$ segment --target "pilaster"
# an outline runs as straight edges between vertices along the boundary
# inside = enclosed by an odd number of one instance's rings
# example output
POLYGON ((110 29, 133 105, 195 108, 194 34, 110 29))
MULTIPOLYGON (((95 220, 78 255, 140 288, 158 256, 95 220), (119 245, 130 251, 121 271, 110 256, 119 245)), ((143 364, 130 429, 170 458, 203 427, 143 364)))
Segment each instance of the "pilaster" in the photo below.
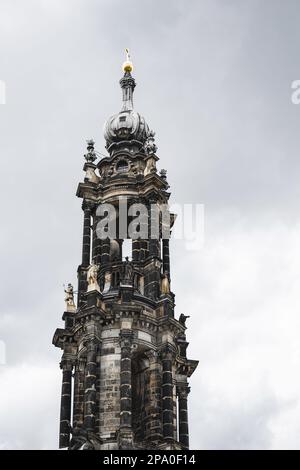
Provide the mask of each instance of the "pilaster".
POLYGON ((179 410, 179 441, 185 448, 189 449, 189 438, 188 415, 188 396, 190 389, 187 384, 181 384, 177 386, 177 390, 179 410))
POLYGON ((69 446, 70 438, 71 414, 71 401, 72 379, 72 375, 73 365, 71 361, 64 359, 61 362, 60 366, 62 370, 62 385, 61 398, 60 421, 59 448, 65 448, 69 446))
POLYGON ((133 444, 132 421, 132 366, 131 362, 132 358, 132 350, 133 334, 132 330, 122 329, 120 333, 121 358, 120 373, 120 449, 131 449, 133 444))

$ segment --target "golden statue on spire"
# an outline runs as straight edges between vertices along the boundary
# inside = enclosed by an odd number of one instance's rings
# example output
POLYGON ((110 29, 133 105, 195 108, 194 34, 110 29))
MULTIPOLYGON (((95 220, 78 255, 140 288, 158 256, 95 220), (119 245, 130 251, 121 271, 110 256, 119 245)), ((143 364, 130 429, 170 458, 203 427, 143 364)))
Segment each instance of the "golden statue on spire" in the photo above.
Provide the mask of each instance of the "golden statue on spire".
POLYGON ((129 49, 127 48, 125 49, 126 55, 126 61, 124 62, 122 67, 124 72, 132 72, 133 68, 133 65, 130 59, 129 49))

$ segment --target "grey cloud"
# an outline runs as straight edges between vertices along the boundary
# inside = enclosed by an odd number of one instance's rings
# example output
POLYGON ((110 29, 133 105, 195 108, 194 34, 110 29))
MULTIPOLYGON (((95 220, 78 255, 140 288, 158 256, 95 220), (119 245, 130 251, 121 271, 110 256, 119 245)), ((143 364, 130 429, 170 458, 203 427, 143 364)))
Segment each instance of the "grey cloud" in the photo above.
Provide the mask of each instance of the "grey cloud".
MULTIPOLYGON (((191 327, 189 333, 191 355, 207 364, 207 384, 202 379, 201 365, 191 384, 201 395, 201 408, 192 391, 191 433, 194 447, 268 447, 284 440, 278 429, 281 418, 294 431, 297 426, 287 413, 280 414, 286 392, 276 399, 278 383, 272 378, 271 390, 262 387, 262 397, 258 399, 259 387, 252 393, 247 409, 238 400, 240 384, 236 384, 236 402, 221 401, 223 383, 219 383, 215 395, 219 402, 215 407, 208 392, 217 367, 210 355, 217 323, 232 330, 233 343, 225 338, 222 352, 217 355, 218 368, 223 366, 231 380, 233 372, 224 358, 239 351, 239 334, 250 325, 245 320, 253 315, 253 326, 274 292, 269 286, 255 292, 240 283, 240 271, 232 269, 236 244, 240 241, 240 255, 254 247, 252 254, 255 266, 266 265, 271 285, 276 286, 279 270, 274 270, 270 254, 262 255, 257 246, 268 243, 262 234, 268 227, 269 237, 283 241, 274 247, 283 265, 290 265, 284 274, 294 287, 299 258, 286 247, 294 237, 293 228, 299 220, 299 136, 298 127, 300 107, 290 104, 290 83, 298 78, 299 6, 297 1, 248 1, 201 0, 155 2, 75 0, 1 1, 0 20, 1 79, 7 82, 7 104, 0 107, 2 174, 0 190, 2 215, 0 251, 1 255, 0 338, 7 343, 8 365, 0 370, 0 379, 22 364, 31 371, 36 357, 48 364, 48 380, 60 380, 59 353, 51 345, 52 332, 60 324, 63 305, 62 283, 70 281, 76 284, 76 270, 80 257, 82 213, 75 195, 77 184, 81 180, 85 139, 94 136, 98 151, 105 153, 102 129, 105 119, 120 108, 121 97, 119 83, 124 47, 131 47, 137 83, 135 105, 156 132, 161 168, 167 168, 174 202, 205 202, 207 246, 198 256, 197 276, 189 281, 187 274, 195 259, 179 242, 172 245, 173 287, 176 293, 178 311, 189 310, 191 327), (236 331, 237 305, 246 322, 236 331), (282 226, 290 234, 281 240, 277 228, 282 226), (217 284, 227 310, 222 311, 222 300, 215 296, 217 284), (277 415, 277 426, 269 424, 273 415, 277 415), (204 342, 203 330, 211 340, 204 342), (243 306, 242 297, 244 292, 247 300, 243 306)), ((40 408, 46 410, 51 432, 39 435, 32 426, 31 432, 13 423, 9 431, 2 427, 0 435, 4 446, 45 448, 56 443, 58 394, 54 391, 45 395, 40 408)), ((282 285, 276 298, 283 310, 288 297, 287 344, 295 329, 296 289, 282 285)), ((18 409, 21 419, 34 412, 29 393, 25 412, 21 405, 18 409)), ((270 315, 273 304, 263 316, 271 332, 277 331, 270 315)), ((34 388, 44 391, 37 370, 31 375, 34 388)), ((256 349, 255 336, 249 339, 247 357, 256 349)), ((291 389, 299 390, 289 374, 286 380, 291 389)), ((7 408, 13 406, 6 394, 7 408)), ((221 337, 222 326, 216 333, 221 337)))

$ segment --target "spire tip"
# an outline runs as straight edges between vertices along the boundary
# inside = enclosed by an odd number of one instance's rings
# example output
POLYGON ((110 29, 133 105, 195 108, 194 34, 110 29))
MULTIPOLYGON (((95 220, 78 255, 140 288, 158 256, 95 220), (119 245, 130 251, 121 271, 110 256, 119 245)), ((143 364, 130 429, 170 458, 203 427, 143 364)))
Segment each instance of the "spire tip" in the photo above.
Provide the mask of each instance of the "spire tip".
POLYGON ((130 59, 130 55, 129 50, 128 48, 125 49, 126 55, 126 59, 124 63, 123 64, 122 68, 124 72, 124 73, 129 72, 129 73, 132 72, 133 68, 133 65, 130 59))

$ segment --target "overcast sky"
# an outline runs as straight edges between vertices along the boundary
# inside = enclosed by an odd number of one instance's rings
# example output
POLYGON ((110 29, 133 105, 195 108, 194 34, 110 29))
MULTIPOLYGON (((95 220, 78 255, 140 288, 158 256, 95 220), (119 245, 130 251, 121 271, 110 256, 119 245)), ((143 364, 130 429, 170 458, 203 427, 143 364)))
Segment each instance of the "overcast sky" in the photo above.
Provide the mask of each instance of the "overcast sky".
POLYGON ((205 207, 205 245, 197 252, 188 251, 183 242, 173 242, 171 256, 172 286, 176 296, 176 314, 183 312, 192 316, 188 321, 189 357, 201 361, 191 381, 190 408, 191 448, 207 449, 265 449, 300 448, 300 304, 300 216, 298 207, 300 195, 300 107, 291 103, 291 82, 300 78, 299 50, 300 40, 300 3, 296 0, 163 0, 0 0, 0 79, 6 82, 6 105, 0 105, 0 153, 2 162, 1 197, 1 252, 0 339, 6 344, 7 364, 0 366, 0 449, 57 448, 61 374, 59 369, 60 351, 51 345, 54 329, 62 326, 61 316, 64 308, 63 282, 76 283, 76 271, 81 253, 82 219, 81 202, 75 195, 77 185, 83 178, 82 169, 86 138, 94 137, 98 151, 104 152, 103 124, 107 117, 121 109, 121 93, 119 83, 125 46, 131 49, 137 84, 134 97, 135 107, 156 132, 160 168, 167 168, 173 203, 203 203, 205 207))

